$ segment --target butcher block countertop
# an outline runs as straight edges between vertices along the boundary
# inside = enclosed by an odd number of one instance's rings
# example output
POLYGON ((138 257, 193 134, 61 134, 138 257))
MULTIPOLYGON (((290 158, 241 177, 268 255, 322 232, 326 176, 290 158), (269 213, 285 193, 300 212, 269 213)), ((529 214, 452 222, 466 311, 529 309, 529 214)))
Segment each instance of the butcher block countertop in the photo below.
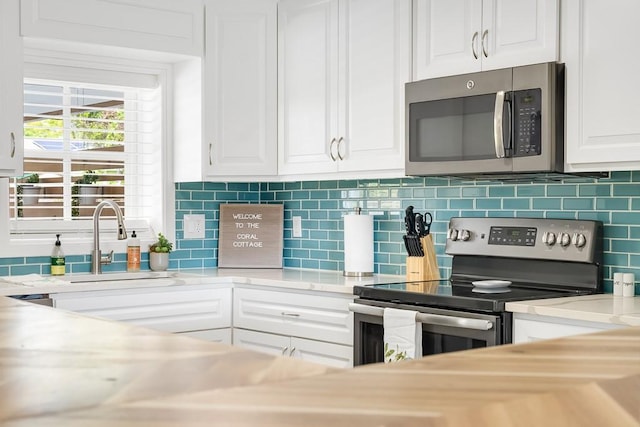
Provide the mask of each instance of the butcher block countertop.
POLYGON ((0 297, 0 426, 183 426, 421 426, 640 426, 640 326, 523 345, 512 345, 440 355, 388 365, 372 365, 346 370, 337 370, 289 358, 269 356, 229 346, 161 333, 130 325, 107 321, 0 297))

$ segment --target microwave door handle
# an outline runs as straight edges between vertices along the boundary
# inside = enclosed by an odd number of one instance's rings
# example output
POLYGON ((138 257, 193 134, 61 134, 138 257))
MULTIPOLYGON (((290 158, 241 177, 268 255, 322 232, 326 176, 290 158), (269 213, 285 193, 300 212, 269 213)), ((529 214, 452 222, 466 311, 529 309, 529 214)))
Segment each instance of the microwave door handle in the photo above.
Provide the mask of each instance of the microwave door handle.
POLYGON ((498 158, 505 158, 505 153, 503 137, 503 123, 504 111, 505 91, 497 91, 494 112, 494 146, 497 159, 498 158))

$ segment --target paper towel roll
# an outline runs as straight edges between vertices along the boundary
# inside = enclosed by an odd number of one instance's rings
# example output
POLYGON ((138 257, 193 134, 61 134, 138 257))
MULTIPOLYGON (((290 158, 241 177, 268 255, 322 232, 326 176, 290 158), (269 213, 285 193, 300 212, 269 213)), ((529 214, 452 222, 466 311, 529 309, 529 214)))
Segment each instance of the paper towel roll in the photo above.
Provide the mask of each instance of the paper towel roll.
POLYGON ((373 219, 371 215, 360 215, 357 214, 344 216, 344 276, 373 276, 374 266, 373 219))

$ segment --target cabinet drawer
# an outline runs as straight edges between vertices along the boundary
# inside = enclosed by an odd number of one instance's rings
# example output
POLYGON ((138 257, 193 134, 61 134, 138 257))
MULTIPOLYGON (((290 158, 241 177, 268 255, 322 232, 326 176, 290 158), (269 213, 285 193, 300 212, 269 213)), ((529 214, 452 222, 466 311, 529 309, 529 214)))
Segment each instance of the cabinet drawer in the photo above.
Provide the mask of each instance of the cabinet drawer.
POLYGON ((180 332, 231 327, 231 305, 232 288, 214 289, 201 286, 177 289, 174 287, 111 291, 79 292, 52 295, 55 307, 81 313, 130 323, 168 332, 180 332))
POLYGON ((353 301, 352 297, 329 296, 318 294, 306 294, 282 291, 268 291, 255 289, 235 288, 233 319, 234 327, 255 330, 342 344, 352 345, 353 335, 353 315, 348 309, 348 303, 353 301))
POLYGON ((576 335, 596 332, 604 330, 621 328, 621 325, 609 324, 548 317, 538 316, 530 318, 524 317, 528 315, 515 314, 513 324, 513 343, 533 342, 546 339, 551 339, 576 335))

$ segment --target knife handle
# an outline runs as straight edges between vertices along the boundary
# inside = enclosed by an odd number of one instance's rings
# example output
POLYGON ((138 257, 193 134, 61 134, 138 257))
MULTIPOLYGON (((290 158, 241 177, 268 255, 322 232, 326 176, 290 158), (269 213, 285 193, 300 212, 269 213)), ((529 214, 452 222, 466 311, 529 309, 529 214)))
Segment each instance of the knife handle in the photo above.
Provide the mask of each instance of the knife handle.
POLYGON ((406 208, 405 213, 405 225, 407 234, 410 235, 416 234, 415 227, 415 215, 413 211, 414 207, 410 205, 406 208))
POLYGON ((415 217, 416 228, 418 236, 422 237, 422 236, 426 235, 426 233, 423 215, 421 213, 417 213, 416 212, 415 217))

